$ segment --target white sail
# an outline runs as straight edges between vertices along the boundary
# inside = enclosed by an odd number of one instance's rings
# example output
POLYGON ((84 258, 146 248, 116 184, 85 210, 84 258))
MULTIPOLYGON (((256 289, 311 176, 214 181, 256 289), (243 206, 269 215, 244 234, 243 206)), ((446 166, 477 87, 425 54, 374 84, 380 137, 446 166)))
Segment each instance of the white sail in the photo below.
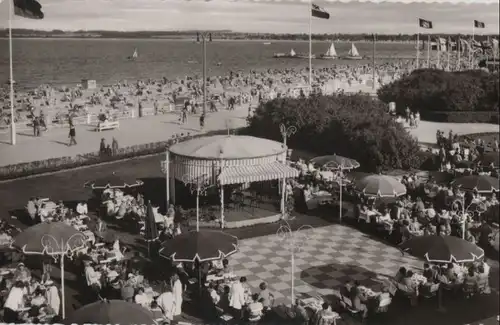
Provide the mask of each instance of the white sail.
POLYGON ((325 56, 330 57, 336 57, 337 55, 335 47, 333 42, 332 42, 329 48, 325 54, 325 56))
POLYGON ((296 52, 292 49, 291 48, 290 55, 291 56, 296 56, 296 52))
POLYGON ((349 56, 354 57, 359 57, 360 55, 355 45, 353 44, 355 43, 352 43, 351 48, 348 53, 349 56))
POLYGON ((137 48, 135 48, 133 53, 132 58, 137 58, 138 57, 138 53, 137 48))

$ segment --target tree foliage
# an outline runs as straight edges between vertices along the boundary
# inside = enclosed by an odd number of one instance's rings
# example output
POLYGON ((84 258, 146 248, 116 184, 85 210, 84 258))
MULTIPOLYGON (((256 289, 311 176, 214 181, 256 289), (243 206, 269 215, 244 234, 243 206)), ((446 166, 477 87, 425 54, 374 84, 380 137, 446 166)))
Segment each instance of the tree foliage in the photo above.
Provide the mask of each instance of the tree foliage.
POLYGON ((499 77, 497 73, 493 74, 479 70, 475 70, 456 72, 448 72, 440 70, 430 69, 415 70, 414 72, 380 88, 378 92, 379 98, 386 103, 395 102, 398 111, 403 112, 407 106, 408 108, 422 112, 424 116, 426 112, 450 112, 483 111, 494 111, 498 110, 499 100, 499 77))
POLYGON ((402 169, 417 168, 420 164, 420 160, 418 144, 407 132, 386 113, 386 105, 366 95, 358 94, 353 95, 338 94, 329 96, 316 95, 306 98, 278 98, 262 104, 256 109, 254 114, 249 120, 249 131, 251 135, 268 138, 281 141, 282 137, 279 130, 279 125, 296 126, 298 131, 287 140, 290 147, 304 150, 319 155, 332 154, 334 153, 358 160, 363 170, 375 172, 392 168, 402 169))

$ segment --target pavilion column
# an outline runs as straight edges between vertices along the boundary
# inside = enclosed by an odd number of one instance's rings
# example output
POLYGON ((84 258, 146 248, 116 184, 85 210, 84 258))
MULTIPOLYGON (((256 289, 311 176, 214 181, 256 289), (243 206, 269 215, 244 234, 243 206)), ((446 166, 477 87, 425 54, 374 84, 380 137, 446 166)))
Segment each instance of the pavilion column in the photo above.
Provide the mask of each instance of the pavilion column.
POLYGON ((170 157, 168 147, 166 150, 165 169, 166 194, 166 198, 165 211, 168 211, 170 202, 170 157))
MULTIPOLYGON (((221 181, 217 178, 218 183, 219 181, 220 187, 220 198, 221 210, 220 208, 221 213, 220 217, 221 223, 221 228, 223 229, 225 225, 224 208, 224 187, 221 181)), ((220 163, 220 171, 219 175, 221 175, 223 170, 223 159, 221 158, 220 163)), ((222 158, 222 153, 221 151, 221 156, 222 158)))
POLYGON ((284 177, 282 178, 281 195, 281 210, 282 218, 285 218, 285 214, 286 210, 285 205, 285 195, 286 191, 285 190, 286 182, 286 178, 284 177))
POLYGON ((175 205, 176 201, 176 185, 174 172, 172 170, 172 173, 170 173, 170 184, 169 188, 170 196, 170 202, 175 205))
POLYGON ((221 227, 223 230, 225 222, 224 211, 224 187, 221 183, 220 186, 220 194, 221 212, 221 217, 220 215, 221 223, 221 227))

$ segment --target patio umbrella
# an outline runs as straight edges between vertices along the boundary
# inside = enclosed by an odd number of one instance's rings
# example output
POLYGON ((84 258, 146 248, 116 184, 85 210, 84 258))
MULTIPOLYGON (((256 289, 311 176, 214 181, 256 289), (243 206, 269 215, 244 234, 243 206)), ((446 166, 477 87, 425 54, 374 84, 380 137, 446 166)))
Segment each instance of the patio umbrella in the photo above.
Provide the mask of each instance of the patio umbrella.
POLYGON ((384 175, 370 175, 362 178, 363 179, 355 180, 354 185, 355 190, 359 191, 368 196, 389 197, 395 197, 400 196, 406 194, 406 189, 405 185, 401 183, 395 178, 390 176, 384 175))
MULTIPOLYGON (((313 158, 311 161, 312 163, 321 167, 325 169, 333 169, 341 171, 354 169, 360 167, 360 163, 355 160, 334 154, 334 155, 321 156, 313 158)), ((339 220, 342 221, 342 201, 343 203, 342 196, 343 188, 342 181, 343 183, 342 175, 338 178, 339 184, 339 220)))
POLYGON ((499 187, 499 179, 497 178, 485 175, 470 175, 468 176, 464 176, 459 178, 453 182, 453 186, 454 185, 464 190, 471 191, 475 190, 479 193, 491 193, 494 191, 498 191, 499 187))
POLYGON ((489 153, 485 153, 482 158, 478 159, 482 164, 484 166, 489 166, 487 165, 493 164, 494 167, 499 167, 500 163, 499 162, 499 153, 497 152, 487 152, 489 153))
POLYGON ((95 189, 99 189, 103 190, 108 189, 112 189, 117 188, 115 189, 130 188, 135 187, 143 185, 142 181, 130 176, 122 175, 119 176, 115 174, 117 173, 113 173, 106 177, 100 178, 96 180, 87 182, 85 183, 85 187, 89 187, 94 190, 95 189))
POLYGON ((193 262, 197 261, 202 262, 222 259, 237 252, 238 240, 237 238, 221 231, 209 230, 201 230, 186 233, 176 236, 172 239, 163 242, 159 251, 160 255, 175 262, 193 262))
POLYGON ((133 303, 120 300, 102 300, 84 306, 74 312, 62 322, 65 324, 155 324, 155 317, 150 311, 138 304, 133 303))
POLYGON ((458 237, 452 236, 446 236, 430 235, 428 236, 416 236, 402 243, 399 246, 402 251, 407 252, 416 257, 422 258, 431 263, 460 263, 473 262, 484 257, 484 250, 472 243, 458 237))
POLYGON ((41 223, 26 229, 15 237, 12 246, 27 255, 47 255, 60 258, 62 305, 62 315, 64 318, 65 312, 65 299, 64 276, 64 260, 66 256, 70 256, 77 250, 86 245, 86 236, 82 233, 78 231, 73 227, 62 222, 55 222, 53 223, 41 223))
POLYGON ((148 243, 148 254, 150 250, 150 244, 152 241, 156 241, 159 237, 158 228, 157 230, 156 222, 152 206, 150 201, 148 201, 147 211, 146 215, 145 224, 145 239, 148 243))
POLYGON ((463 161, 460 161, 455 164, 456 168, 462 168, 471 169, 474 165, 475 163, 471 161, 465 160, 461 160, 463 161))
POLYGON ((369 176, 372 174, 364 172, 353 171, 346 174, 346 180, 350 182, 354 182, 357 180, 359 180, 367 176, 369 176))
POLYGON ((311 161, 314 164, 326 169, 339 169, 348 170, 358 168, 361 166, 356 160, 340 156, 335 154, 333 155, 321 156, 313 158, 311 161))

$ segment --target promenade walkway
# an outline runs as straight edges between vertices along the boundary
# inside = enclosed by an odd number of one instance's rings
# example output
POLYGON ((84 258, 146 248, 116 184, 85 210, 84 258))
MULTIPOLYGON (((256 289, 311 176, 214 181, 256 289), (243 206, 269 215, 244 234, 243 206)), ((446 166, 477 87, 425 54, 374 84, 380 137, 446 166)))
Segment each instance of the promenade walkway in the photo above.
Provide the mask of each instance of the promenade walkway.
POLYGON ((18 132, 16 146, 10 145, 10 134, 0 134, 0 166, 4 166, 19 163, 76 155, 98 151, 101 138, 103 138, 110 144, 114 136, 120 147, 136 145, 154 142, 166 141, 176 134, 196 134, 203 132, 230 128, 234 129, 246 125, 246 119, 248 112, 247 106, 243 106, 231 111, 224 110, 206 115, 204 131, 200 131, 199 120, 199 115, 190 115, 186 124, 181 125, 178 121, 179 115, 174 113, 140 118, 120 120, 120 129, 96 132, 94 127, 86 125, 76 125, 76 135, 77 145, 69 147, 68 128, 54 129, 44 132, 41 137, 34 137, 31 132, 18 132))
MULTIPOLYGON (((200 133, 199 120, 199 115, 189 116, 188 122, 182 126, 178 121, 180 115, 172 113, 164 115, 150 116, 140 118, 120 120, 120 129, 96 132, 94 127, 86 125, 77 125, 76 130, 78 145, 69 147, 68 128, 52 129, 43 133, 42 137, 34 137, 32 133, 26 131, 18 132, 17 142, 16 146, 10 146, 10 133, 0 134, 0 166, 67 156, 71 156, 98 151, 101 138, 105 138, 109 144, 114 136, 117 139, 119 146, 122 147, 169 140, 175 134, 187 133, 196 134, 200 133)), ((492 124, 466 123, 441 123, 421 121, 418 128, 408 129, 409 133, 423 143, 436 144, 436 133, 439 129, 447 134, 451 130, 457 134, 465 134, 487 132, 499 132, 499 126, 492 124)), ((234 129, 245 125, 249 107, 245 105, 231 111, 224 110, 208 114, 205 123, 204 132, 229 128, 234 129)))

